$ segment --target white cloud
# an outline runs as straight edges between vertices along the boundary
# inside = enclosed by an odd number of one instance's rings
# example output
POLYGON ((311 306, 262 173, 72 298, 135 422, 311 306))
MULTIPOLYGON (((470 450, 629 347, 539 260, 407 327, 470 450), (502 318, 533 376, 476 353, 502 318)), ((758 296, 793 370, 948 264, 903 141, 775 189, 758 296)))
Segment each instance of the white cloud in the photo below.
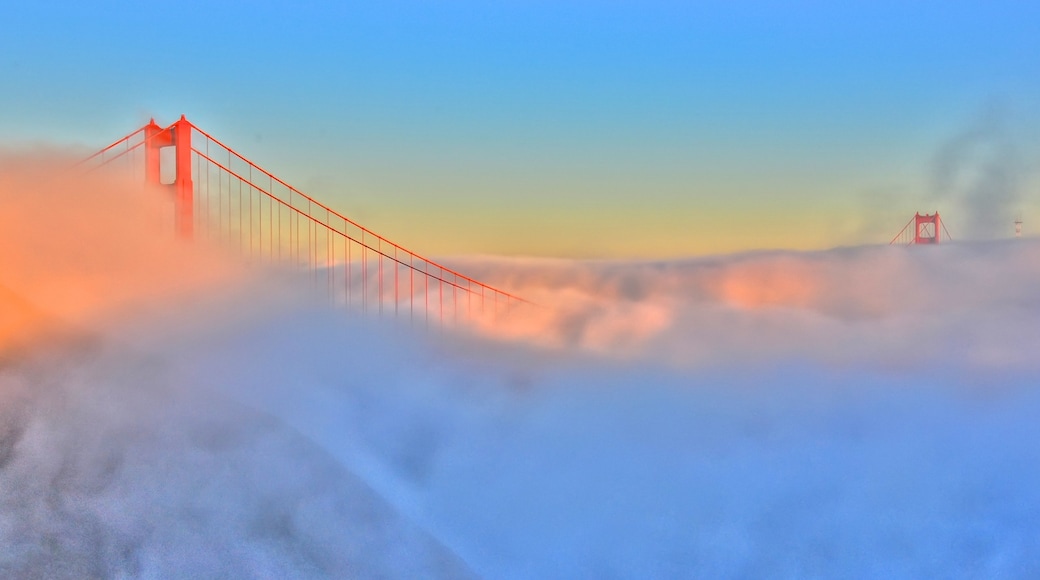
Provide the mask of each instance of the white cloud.
POLYGON ((868 247, 809 253, 771 252, 657 263, 461 260, 461 268, 541 305, 454 328, 417 331, 308 305, 282 281, 256 274, 221 275, 222 257, 205 254, 214 271, 171 286, 191 257, 164 279, 163 268, 139 267, 167 254, 143 241, 153 233, 120 231, 114 242, 141 242, 127 262, 51 260, 65 245, 10 243, 45 239, 45 231, 17 227, 0 231, 6 248, 33 249, 0 273, 0 312, 24 313, 22 326, 9 325, 0 382, 0 572, 54 576, 198 574, 303 577, 386 574, 393 577, 478 575, 492 577, 1034 576, 1040 502, 1038 362, 1040 342, 1040 247, 1035 240, 904 249, 868 247), (75 332, 39 333, 35 315, 74 323, 75 332), (72 287, 86 293, 73 302, 53 299, 72 287))

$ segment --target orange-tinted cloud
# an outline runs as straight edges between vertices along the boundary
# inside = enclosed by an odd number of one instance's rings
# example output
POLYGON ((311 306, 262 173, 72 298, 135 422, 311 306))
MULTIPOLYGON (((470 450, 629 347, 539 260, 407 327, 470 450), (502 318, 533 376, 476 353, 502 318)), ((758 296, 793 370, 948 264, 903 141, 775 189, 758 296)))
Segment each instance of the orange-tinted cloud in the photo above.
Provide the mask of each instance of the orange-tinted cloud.
POLYGON ((1035 288, 1040 287, 1039 246, 1035 241, 1024 240, 988 245, 950 245, 932 248, 860 247, 817 252, 767 252, 668 262, 597 262, 537 260, 474 260, 460 268, 538 304, 475 323, 476 332, 486 336, 528 342, 548 348, 587 351, 614 358, 665 361, 685 366, 774 359, 823 360, 838 364, 861 362, 896 366, 928 364, 947 349, 962 349, 961 356, 982 366, 1034 365, 1036 329, 1017 312, 1036 305, 1035 288), (988 313, 969 323, 964 320, 979 312, 988 313))
POLYGON ((147 190, 122 176, 100 173, 85 173, 71 168, 70 160, 48 155, 21 156, 0 158, 0 349, 52 332, 80 332, 90 325, 113 320, 126 313, 143 309, 160 309, 182 295, 231 278, 241 270, 200 244, 187 244, 175 238, 165 216, 169 202, 162 191, 147 190))

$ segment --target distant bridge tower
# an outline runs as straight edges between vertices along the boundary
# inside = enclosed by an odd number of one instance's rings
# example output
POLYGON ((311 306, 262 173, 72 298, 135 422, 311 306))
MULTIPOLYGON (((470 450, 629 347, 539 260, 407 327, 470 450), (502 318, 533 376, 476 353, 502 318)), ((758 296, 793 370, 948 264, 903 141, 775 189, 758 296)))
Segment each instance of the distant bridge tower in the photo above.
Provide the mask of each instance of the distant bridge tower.
POLYGON ((160 127, 153 119, 144 128, 145 170, 145 180, 149 185, 171 187, 173 191, 174 203, 174 219, 176 232, 185 239, 193 237, 194 213, 193 207, 194 193, 192 177, 192 151, 191 140, 192 124, 182 115, 180 120, 165 128, 160 127), (172 183, 163 184, 161 180, 161 159, 160 150, 167 147, 175 147, 175 176, 172 183))
POLYGON ((891 241, 889 245, 901 245, 938 244, 942 241, 951 239, 950 235, 942 221, 938 212, 931 214, 922 214, 918 212, 891 241))
POLYGON ((1015 230, 1015 237, 1020 238, 1022 234, 1022 218, 1019 214, 1014 222, 1015 230))
POLYGON ((939 243, 940 239, 939 233, 941 224, 939 213, 921 215, 916 213, 914 219, 914 244, 935 244, 939 243))

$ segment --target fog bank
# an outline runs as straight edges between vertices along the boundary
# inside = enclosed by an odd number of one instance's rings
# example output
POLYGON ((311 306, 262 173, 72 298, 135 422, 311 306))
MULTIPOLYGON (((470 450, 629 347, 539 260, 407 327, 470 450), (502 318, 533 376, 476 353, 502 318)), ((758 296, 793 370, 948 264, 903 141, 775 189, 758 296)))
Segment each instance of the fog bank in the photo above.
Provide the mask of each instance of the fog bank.
POLYGON ((590 262, 473 258, 456 260, 462 271, 523 296, 537 304, 468 323, 425 330, 332 308, 286 274, 246 270, 216 249, 167 240, 148 227, 123 223, 154 214, 136 187, 104 182, 83 199, 78 186, 25 164, 7 164, 0 192, 0 329, 0 575, 16 577, 540 577, 1029 577, 1040 574, 1040 462, 1036 445, 1040 407, 1040 244, 1033 240, 918 248, 862 247, 816 252, 767 252, 663 262, 590 262), (81 218, 122 208, 101 235, 81 218), (71 197, 75 212, 43 220, 71 197))

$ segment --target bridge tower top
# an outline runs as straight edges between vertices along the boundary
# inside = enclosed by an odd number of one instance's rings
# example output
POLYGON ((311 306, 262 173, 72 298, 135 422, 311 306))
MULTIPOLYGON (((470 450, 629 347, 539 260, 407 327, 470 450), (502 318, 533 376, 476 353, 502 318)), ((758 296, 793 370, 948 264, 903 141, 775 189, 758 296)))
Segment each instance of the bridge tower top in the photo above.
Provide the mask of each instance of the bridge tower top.
POLYGON ((940 242, 940 227, 941 225, 939 213, 935 212, 934 214, 924 214, 916 213, 914 219, 914 244, 936 244, 940 242))
POLYGON ((174 219, 177 233, 184 238, 193 237, 194 215, 193 207, 194 193, 192 174, 192 148, 191 141, 192 125, 183 114, 179 120, 165 128, 160 127, 153 118, 144 128, 144 144, 145 180, 147 184, 157 187, 172 187, 175 209, 174 219), (174 164, 174 178, 171 184, 162 184, 162 158, 160 150, 169 147, 175 147, 174 164))
POLYGON ((895 237, 891 240, 890 245, 934 245, 951 239, 950 235, 943 222, 938 211, 931 214, 923 214, 916 212, 914 216, 895 237))

